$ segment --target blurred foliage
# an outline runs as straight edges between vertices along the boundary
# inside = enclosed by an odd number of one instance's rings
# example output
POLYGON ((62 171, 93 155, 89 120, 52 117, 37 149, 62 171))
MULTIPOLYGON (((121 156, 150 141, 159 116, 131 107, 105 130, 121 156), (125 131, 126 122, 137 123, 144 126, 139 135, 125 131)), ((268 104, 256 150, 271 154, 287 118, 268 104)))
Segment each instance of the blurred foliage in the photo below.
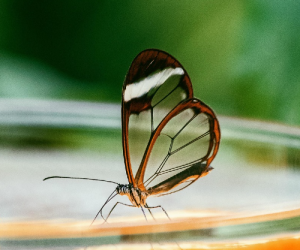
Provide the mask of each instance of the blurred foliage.
POLYGON ((30 127, 26 126, 4 126, 6 125, 0 127, 0 147, 10 148, 14 150, 26 148, 27 151, 30 148, 34 150, 38 148, 39 150, 54 149, 70 150, 83 149, 86 151, 95 151, 103 154, 109 154, 113 152, 113 154, 122 155, 121 134, 121 130, 100 128, 79 128, 81 127, 66 128, 34 126, 30 127))
POLYGON ((220 0, 184 1, 90 1, 0 0, 0 97, 57 98, 120 102, 122 82, 133 58, 142 50, 148 48, 157 48, 167 51, 178 59, 184 66, 190 75, 194 86, 196 96, 211 106, 219 114, 279 121, 290 124, 300 124, 300 66, 300 17, 300 2, 291 0, 284 1, 268 0, 224 1, 220 0))

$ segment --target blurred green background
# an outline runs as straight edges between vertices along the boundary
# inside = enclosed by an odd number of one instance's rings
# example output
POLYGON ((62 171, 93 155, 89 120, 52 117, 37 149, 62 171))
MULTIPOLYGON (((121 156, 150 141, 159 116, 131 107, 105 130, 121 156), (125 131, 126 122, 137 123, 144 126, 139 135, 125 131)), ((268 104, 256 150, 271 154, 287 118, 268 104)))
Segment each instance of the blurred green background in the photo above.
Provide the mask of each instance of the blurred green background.
POLYGON ((221 0, 183 1, 105 1, 89 0, 85 1, 57 0, 0 0, 0 98, 73 99, 120 103, 122 83, 132 60, 140 51, 149 48, 157 48, 169 52, 183 64, 192 79, 196 96, 211 106, 218 114, 276 121, 289 124, 300 125, 300 1, 253 0, 243 1, 238 0, 226 1, 221 0))

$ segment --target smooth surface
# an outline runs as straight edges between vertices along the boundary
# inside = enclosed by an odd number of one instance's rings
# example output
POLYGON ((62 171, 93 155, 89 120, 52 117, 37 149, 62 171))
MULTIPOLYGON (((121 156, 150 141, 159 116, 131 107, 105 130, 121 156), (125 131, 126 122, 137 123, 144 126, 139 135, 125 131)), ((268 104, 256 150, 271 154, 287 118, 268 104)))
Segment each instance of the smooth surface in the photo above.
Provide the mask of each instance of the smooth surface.
MULTIPOLYGON (((160 210, 153 211, 161 230, 168 232, 179 228, 183 231, 161 239, 154 222, 145 223, 141 211, 137 208, 118 206, 109 220, 112 223, 102 226, 100 217, 90 230, 87 226, 115 187, 113 184, 88 181, 66 180, 49 180, 43 183, 42 179, 51 175, 59 175, 98 178, 126 183, 126 179, 121 146, 121 129, 116 125, 106 126, 120 122, 120 107, 112 105, 69 103, 48 101, 28 102, 15 100, 14 110, 11 105, 14 100, 9 100, 9 112, 1 109, 0 152, 0 163, 1 173, 0 180, 1 246, 5 245, 9 249, 16 247, 17 241, 8 239, 23 238, 25 234, 33 240, 26 242, 29 249, 38 244, 43 249, 54 247, 63 247, 68 240, 70 249, 89 245, 91 235, 82 232, 94 232, 98 241, 93 245, 143 241, 162 242, 165 238, 172 242, 206 240, 229 241, 266 237, 277 238, 277 234, 299 232, 299 213, 300 176, 299 169, 300 164, 299 153, 300 147, 299 128, 257 121, 250 121, 233 118, 219 118, 223 135, 219 153, 213 164, 214 170, 208 175, 184 190, 175 194, 157 198, 149 198, 149 205, 162 205, 168 212, 173 221, 167 222, 160 210), (137 226, 146 235, 143 239, 134 235, 139 232, 131 230, 137 226), (115 223, 115 220, 131 219, 131 224, 115 223), (47 244, 43 241, 35 242, 34 238, 48 238, 47 244), (30 120, 25 116, 21 116, 25 112, 36 119, 30 120), (214 228, 212 233, 204 228, 214 228), (204 224, 210 220, 216 224, 204 224), (195 228, 202 230, 195 234, 195 228), (188 222, 192 217, 195 223, 188 222), (76 236, 79 241, 70 239, 76 236), (133 236, 125 238, 131 232, 133 236), (138 218, 136 222, 130 218, 138 218), (97 122, 88 123, 92 120, 97 122), (238 226, 236 220, 240 221, 238 226)), ((124 196, 111 201, 103 213, 107 214, 116 201, 127 202, 124 196)))

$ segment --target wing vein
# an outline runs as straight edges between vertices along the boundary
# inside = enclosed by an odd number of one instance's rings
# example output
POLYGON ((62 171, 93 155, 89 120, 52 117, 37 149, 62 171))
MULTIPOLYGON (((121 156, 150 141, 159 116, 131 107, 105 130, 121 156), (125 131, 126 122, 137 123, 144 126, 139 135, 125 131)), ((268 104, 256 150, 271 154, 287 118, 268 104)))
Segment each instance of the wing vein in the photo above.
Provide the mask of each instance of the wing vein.
POLYGON ((184 148, 200 139, 201 139, 206 136, 210 134, 210 131, 208 131, 198 137, 189 142, 175 150, 171 152, 171 156, 172 155, 176 153, 184 148))

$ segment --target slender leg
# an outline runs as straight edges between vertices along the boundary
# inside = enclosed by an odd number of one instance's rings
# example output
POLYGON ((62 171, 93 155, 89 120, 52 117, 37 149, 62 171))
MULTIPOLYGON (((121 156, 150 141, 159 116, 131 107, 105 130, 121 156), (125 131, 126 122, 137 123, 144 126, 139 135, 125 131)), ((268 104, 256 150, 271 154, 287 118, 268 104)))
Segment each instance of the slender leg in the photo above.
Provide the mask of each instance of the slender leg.
POLYGON ((159 205, 157 206, 149 207, 146 203, 146 206, 145 206, 148 210, 151 209, 157 208, 161 208, 168 218, 170 220, 171 220, 166 211, 163 207, 159 205))
POLYGON ((101 208, 97 214, 93 221, 96 219, 99 214, 100 211, 101 216, 103 219, 104 221, 105 219, 102 212, 104 207, 105 207, 107 203, 111 201, 117 194, 118 193, 114 194, 114 192, 113 192, 106 201, 101 208))
POLYGON ((110 215, 117 205, 120 204, 130 207, 134 207, 136 206, 126 204, 121 202, 117 202, 110 211, 107 217, 105 217, 107 218, 103 220, 105 220, 104 223, 108 221, 107 220, 110 215))
POLYGON ((147 221, 148 221, 142 206, 140 206, 144 216, 146 220, 147 221))
POLYGON ((156 220, 153 215, 147 203, 145 207, 146 208, 147 208, 150 214, 154 221, 156 221, 156 220))
POLYGON ((101 217, 105 220, 105 218, 103 216, 102 211, 103 209, 110 200, 114 198, 117 194, 113 194, 117 191, 113 190, 115 191, 110 195, 106 201, 100 209, 94 218, 91 224, 89 225, 92 225, 98 216, 100 212, 101 217))

